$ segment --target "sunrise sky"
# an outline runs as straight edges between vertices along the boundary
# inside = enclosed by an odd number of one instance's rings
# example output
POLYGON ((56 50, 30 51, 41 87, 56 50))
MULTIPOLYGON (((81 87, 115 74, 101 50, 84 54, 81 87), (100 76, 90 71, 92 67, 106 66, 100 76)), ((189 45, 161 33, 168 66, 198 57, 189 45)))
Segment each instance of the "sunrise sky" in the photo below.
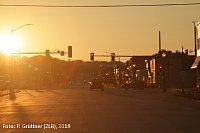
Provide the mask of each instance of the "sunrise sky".
MULTIPOLYGON (((67 46, 69 45, 73 46, 73 59, 88 60, 90 52, 94 52, 96 54, 109 54, 106 52, 114 52, 120 55, 152 55, 158 51, 158 32, 160 29, 162 36, 162 48, 173 51, 180 50, 182 45, 188 49, 194 49, 194 40, 193 21, 198 22, 200 21, 200 5, 196 5, 192 6, 181 6, 159 7, 131 7, 109 8, 55 8, 33 7, 0 7, 0 38, 5 38, 11 34, 11 30, 28 23, 33 25, 27 26, 13 32, 13 35, 20 51, 45 51, 45 49, 53 50, 57 49, 62 50, 67 50, 67 46)), ((100 1, 96 0, 27 0, 0 0, 0 4, 32 4, 65 5, 106 5, 129 4, 149 4, 172 3, 181 3, 200 2, 197 0, 131 0, 109 0, 111 1, 104 0, 100 1)), ((97 60, 104 60, 104 58, 94 58, 97 60)), ((5 42, 1 41, 1 47, 5 42)), ((61 58, 67 60, 67 56, 61 58)))

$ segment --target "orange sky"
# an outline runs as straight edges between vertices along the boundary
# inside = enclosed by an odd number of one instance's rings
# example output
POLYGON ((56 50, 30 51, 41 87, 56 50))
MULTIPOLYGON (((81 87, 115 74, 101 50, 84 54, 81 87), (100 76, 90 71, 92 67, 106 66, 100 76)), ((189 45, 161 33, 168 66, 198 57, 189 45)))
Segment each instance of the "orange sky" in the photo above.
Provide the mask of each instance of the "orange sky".
MULTIPOLYGON (((0 36, 6 35, 10 35, 10 31, 24 24, 28 23, 35 24, 32 26, 26 26, 14 32, 14 36, 19 40, 20 51, 45 51, 45 49, 55 50, 53 49, 67 50, 68 45, 73 45, 73 59, 89 60, 89 56, 90 52, 94 52, 96 54, 109 54, 107 52, 115 52, 116 54, 127 55, 151 55, 158 51, 158 31, 160 30, 162 34, 162 44, 164 49, 169 49, 173 51, 180 50, 182 45, 186 48, 190 49, 194 49, 193 28, 193 21, 200 22, 200 5, 195 6, 189 6, 181 7, 177 6, 173 7, 139 7, 117 8, 47 8, 25 7, 0 7, 0 14, 1 18, 0 25, 0 36)), ((147 4, 185 2, 192 2, 187 0, 164 0, 142 0, 130 0, 122 1, 118 0, 104 1, 90 0, 80 1, 82 0, 71 1, 59 0, 58 2, 43 0, 29 0, 27 3, 26 0, 18 0, 17 2, 12 0, 1 0, 0 4, 38 4, 71 5, 93 5, 116 4, 147 4)), ((67 55, 66 57, 62 57, 62 59, 67 59, 67 55)), ((106 60, 104 59, 96 58, 98 60, 106 60)), ((199 2, 197 1, 192 1, 193 2, 199 2)))

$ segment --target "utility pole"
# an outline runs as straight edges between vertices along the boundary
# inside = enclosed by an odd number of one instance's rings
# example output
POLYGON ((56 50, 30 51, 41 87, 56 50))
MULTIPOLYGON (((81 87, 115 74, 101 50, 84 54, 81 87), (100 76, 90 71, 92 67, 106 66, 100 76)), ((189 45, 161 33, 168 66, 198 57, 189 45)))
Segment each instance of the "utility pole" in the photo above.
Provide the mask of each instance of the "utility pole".
POLYGON ((197 36, 196 31, 197 33, 196 29, 196 25, 194 20, 193 22, 194 26, 194 46, 195 56, 196 59, 197 55, 197 36))
POLYGON ((159 30, 159 52, 161 52, 161 32, 159 30))
POLYGON ((184 85, 185 73, 183 67, 183 63, 184 53, 184 49, 182 45, 182 49, 181 52, 182 50, 181 55, 181 93, 184 93, 184 85))
POLYGON ((162 68, 163 70, 161 63, 162 56, 161 49, 161 33, 159 30, 159 33, 158 40, 159 38, 158 42, 159 40, 159 45, 158 58, 158 63, 159 69, 158 67, 159 71, 159 74, 158 72, 159 80, 158 78, 159 82, 159 88, 161 88, 161 84, 162 78, 163 74, 162 76, 163 72, 162 74, 162 68))

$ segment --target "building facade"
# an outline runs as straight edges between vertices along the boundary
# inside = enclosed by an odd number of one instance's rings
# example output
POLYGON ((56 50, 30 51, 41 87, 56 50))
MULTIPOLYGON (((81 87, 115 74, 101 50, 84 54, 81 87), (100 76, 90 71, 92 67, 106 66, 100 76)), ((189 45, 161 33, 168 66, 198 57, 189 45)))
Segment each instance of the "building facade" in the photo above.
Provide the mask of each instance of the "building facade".
POLYGON ((191 69, 192 63, 194 62, 195 58, 195 56, 191 56, 184 54, 181 54, 177 55, 172 55, 164 57, 160 56, 153 57, 150 62, 151 80, 152 82, 150 83, 156 83, 156 86, 159 88, 164 88, 162 87, 171 88, 194 88, 196 83, 196 73, 195 71, 191 69))

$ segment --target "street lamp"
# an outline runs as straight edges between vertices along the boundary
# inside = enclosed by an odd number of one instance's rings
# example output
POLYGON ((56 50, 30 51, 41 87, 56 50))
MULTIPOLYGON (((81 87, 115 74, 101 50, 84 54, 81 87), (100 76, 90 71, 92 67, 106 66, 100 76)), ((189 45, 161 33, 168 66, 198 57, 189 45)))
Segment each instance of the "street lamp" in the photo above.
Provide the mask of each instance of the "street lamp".
POLYGON ((35 24, 25 24, 23 25, 22 25, 16 28, 11 30, 11 34, 13 37, 13 32, 26 26, 33 25, 35 24))
POLYGON ((166 57, 166 53, 163 52, 162 55, 162 57, 166 57))
MULTIPOLYGON (((22 25, 18 27, 11 30, 11 38, 13 38, 13 35, 14 31, 18 30, 26 26, 32 25, 34 24, 26 24, 22 25)), ((12 61, 12 51, 11 54, 11 67, 13 62, 12 61)), ((19 58, 19 64, 20 62, 20 49, 19 52, 19 56, 18 54, 19 58)))
POLYGON ((32 88, 32 78, 33 74, 32 76, 32 72, 31 68, 32 70, 32 65, 29 64, 28 69, 29 67, 29 73, 28 74, 30 75, 28 79, 29 79, 29 86, 31 90, 32 88))
MULTIPOLYGON (((11 37, 13 37, 13 32, 22 28, 26 26, 35 25, 33 24, 25 24, 23 25, 22 25, 16 28, 11 30, 11 37)), ((19 64, 20 62, 20 48, 19 51, 19 56, 18 54, 19 58, 19 64)))
POLYGON ((162 71, 163 75, 162 74, 163 77, 163 92, 166 92, 165 77, 165 61, 166 53, 164 52, 162 53, 163 61, 163 73, 162 71))
POLYGON ((131 66, 133 66, 133 75, 134 77, 133 76, 134 80, 133 78, 134 82, 136 79, 136 64, 135 63, 131 66))

